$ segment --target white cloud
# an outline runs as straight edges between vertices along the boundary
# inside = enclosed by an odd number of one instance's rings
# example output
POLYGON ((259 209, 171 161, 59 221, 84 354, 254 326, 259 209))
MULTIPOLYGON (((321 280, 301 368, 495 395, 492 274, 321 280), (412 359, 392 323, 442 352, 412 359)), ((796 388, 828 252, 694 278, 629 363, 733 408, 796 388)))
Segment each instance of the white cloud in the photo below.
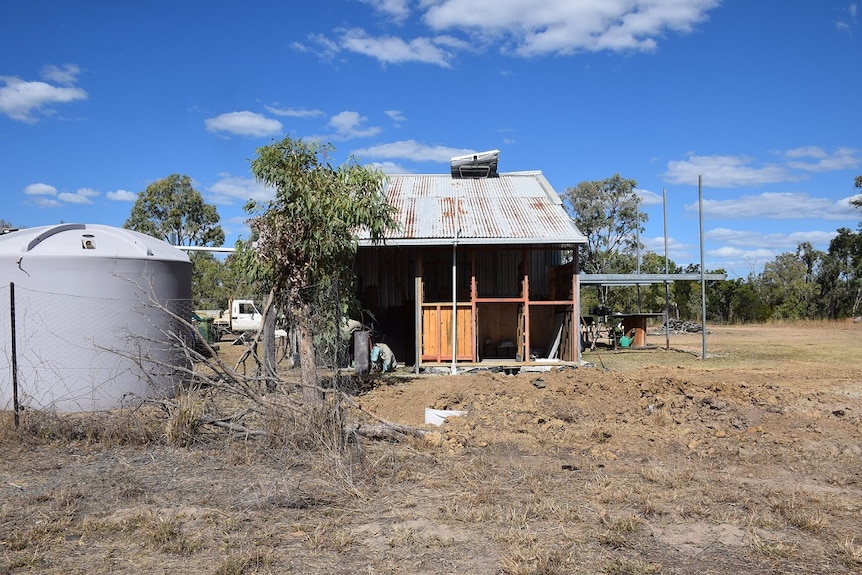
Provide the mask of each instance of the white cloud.
POLYGON ((372 57, 385 64, 399 64, 409 62, 415 62, 432 64, 444 67, 450 67, 450 61, 454 55, 450 48, 456 41, 452 38, 447 37, 431 38, 415 38, 411 40, 405 40, 396 36, 371 37, 362 29, 355 28, 340 33, 339 48, 372 57))
POLYGON ((137 193, 121 189, 117 190, 108 192, 106 194, 106 198, 113 201, 134 202, 137 198, 137 193))
POLYGON ((387 110, 383 112, 395 123, 400 123, 406 121, 406 118, 400 110, 387 110))
POLYGON ((768 249, 773 252, 777 250, 781 252, 788 251, 794 251, 800 243, 809 242, 815 245, 826 245, 836 235, 836 231, 795 231, 788 233, 765 233, 754 230, 736 230, 725 228, 714 228, 706 233, 706 238, 712 241, 719 242, 734 248, 745 248, 751 250, 759 248, 768 249))
POLYGON ((387 15, 396 22, 402 22, 410 15, 409 0, 359 0, 362 2, 371 6, 376 10, 387 15))
POLYGON ((754 230, 737 230, 725 228, 716 228, 706 232, 706 238, 709 242, 721 244, 720 247, 707 250, 707 254, 713 262, 707 265, 708 268, 722 267, 741 276, 762 271, 763 264, 772 261, 782 253, 795 252, 800 243, 809 242, 817 249, 825 250, 832 239, 836 235, 836 231, 797 231, 789 233, 765 233, 754 230))
POLYGON ((26 195, 35 197, 34 202, 37 206, 50 208, 57 207, 63 204, 93 204, 92 198, 98 196, 99 192, 89 188, 82 188, 73 193, 69 192, 58 192, 54 186, 42 183, 36 183, 28 185, 24 189, 25 196, 26 195))
POLYGON ((854 169, 860 165, 859 151, 851 148, 844 147, 838 148, 831 154, 818 147, 806 147, 785 151, 784 156, 788 160, 787 165, 794 169, 813 172, 825 172, 846 169, 854 169))
POLYGON ((292 49, 299 52, 308 52, 316 54, 321 58, 326 60, 330 59, 339 52, 340 48, 337 43, 333 41, 321 34, 310 34, 308 37, 310 44, 306 44, 299 42, 294 42, 290 45, 292 49))
POLYGON ((266 110, 275 115, 280 116, 299 118, 311 118, 323 116, 325 114, 323 111, 315 109, 311 109, 279 108, 275 106, 265 106, 266 110))
POLYGON ((831 153, 819 147, 809 146, 774 153, 784 162, 757 164, 752 157, 723 155, 703 156, 691 154, 684 160, 669 161, 663 177, 669 184, 696 185, 700 174, 705 188, 730 188, 799 181, 806 179, 811 172, 825 172, 857 168, 862 162, 859 150, 846 147, 838 147, 831 153))
MULTIPOLYGON (((725 228, 717 228, 706 231, 705 238, 708 244, 719 244, 719 247, 706 248, 706 269, 712 270, 721 268, 727 270, 729 280, 738 277, 746 277, 750 274, 760 272, 766 262, 773 261, 780 253, 795 252, 800 242, 809 242, 818 249, 825 249, 836 232, 824 232, 820 231, 784 233, 765 233, 754 230, 737 230, 725 228)), ((687 253, 686 257, 676 261, 693 261, 693 258, 698 258, 696 247, 692 247, 691 253, 687 253)), ((675 259, 672 253, 671 260, 675 259)))
POLYGON ((443 162, 448 163, 450 158, 461 155, 475 153, 475 150, 464 148, 456 148, 441 146, 429 146, 413 140, 403 140, 355 150, 351 154, 358 158, 383 159, 404 159, 419 162, 443 162))
POLYGON ((392 162, 373 162, 367 165, 371 167, 375 167, 380 169, 386 174, 410 174, 415 172, 399 164, 392 162))
POLYGON ((580 51, 655 50, 658 40, 664 37, 668 31, 689 32, 698 24, 706 20, 708 12, 719 5, 719 0, 638 0, 622 1, 590 0, 575 2, 568 0, 534 0, 530 2, 518 0, 430 0, 423 20, 435 31, 459 29, 488 40, 499 41, 519 55, 530 56, 545 54, 568 54, 580 51))
POLYGON ((354 111, 343 111, 330 118, 328 125, 335 130, 335 134, 331 136, 331 139, 338 140, 347 140, 362 137, 370 137, 376 135, 381 132, 381 128, 377 127, 363 127, 367 120, 367 118, 354 111))
POLYGON ((252 178, 233 176, 229 174, 219 174, 220 179, 207 189, 209 200, 220 205, 231 205, 238 202, 243 204, 250 200, 266 202, 274 197, 274 191, 252 178))
POLYGON ((47 65, 42 68, 42 75, 43 79, 60 84, 66 85, 70 85, 75 83, 80 72, 80 68, 74 64, 66 64, 62 67, 58 67, 53 65, 47 65))
POLYGON ((35 123, 37 119, 34 114, 39 113, 49 115, 54 113, 53 105, 88 99, 88 95, 86 91, 80 88, 72 86, 79 71, 76 65, 67 65, 62 68, 47 66, 43 71, 45 79, 63 85, 59 86, 43 81, 25 81, 16 77, 0 76, 0 113, 7 115, 11 119, 27 123, 35 123))
POLYGON ((862 201, 862 194, 857 194, 840 199, 836 204, 836 210, 847 213, 854 214, 858 214, 859 208, 857 207, 862 201), (857 205, 852 205, 851 202, 856 202, 857 205))
POLYGON ((753 159, 746 156, 698 156, 691 153, 686 160, 674 161, 669 161, 663 177, 670 184, 697 185, 699 174, 702 178, 704 187, 721 188, 728 188, 744 186, 756 186, 764 184, 799 180, 800 178, 792 174, 785 165, 767 164, 760 166, 752 166, 753 159))
POLYGON ((856 3, 850 3, 847 9, 848 16, 848 20, 840 20, 835 22, 836 28, 843 31, 852 32, 852 28, 856 27, 858 23, 857 17, 858 11, 858 7, 856 3))
POLYGON ((65 203, 78 204, 92 204, 93 202, 90 198, 100 195, 99 192, 88 188, 82 188, 73 193, 65 192, 61 193, 57 196, 58 200, 65 203))
POLYGON ((278 121, 259 114, 248 111, 239 111, 224 114, 205 120, 206 129, 211 132, 224 132, 244 136, 261 137, 279 135, 282 131, 282 124, 278 121))
POLYGON ((47 184, 41 183, 35 183, 29 185, 24 188, 24 193, 27 195, 36 195, 41 196, 45 195, 50 196, 56 196, 58 192, 55 187, 47 184))
POLYGON ((34 201, 36 205, 41 208, 53 208, 58 207, 62 205, 62 203, 55 199, 51 198, 38 198, 34 201))
MULTIPOLYGON (((805 193, 781 192, 779 193, 765 193, 728 199, 703 199, 704 216, 714 218, 747 219, 751 218, 781 220, 817 218, 827 220, 845 220, 854 216, 854 209, 849 202, 849 197, 836 202, 826 198, 817 198, 805 193)), ((697 202, 684 206, 687 212, 697 212, 699 208, 697 202)))
POLYGON ((416 62, 448 67, 459 53, 481 51, 494 44, 503 52, 528 57, 550 54, 569 54, 585 51, 653 51, 669 32, 689 32, 708 18, 708 12, 720 5, 720 0, 541 0, 424 0, 414 3, 407 0, 360 0, 399 25, 412 17, 419 18, 433 33, 413 38, 404 38, 397 35, 374 36, 359 28, 334 30, 333 40, 321 34, 309 35, 309 44, 293 43, 294 50, 315 53, 327 59, 344 50, 372 57, 385 64, 416 62))
POLYGON ((642 206, 662 205, 663 201, 662 195, 643 189, 636 189, 635 192, 640 197, 642 206))
MULTIPOLYGON (((668 236, 667 240, 668 250, 668 257, 673 263, 679 264, 690 261, 696 248, 693 246, 682 243, 672 236, 668 236)), ((662 256, 664 255, 665 240, 663 236, 640 238, 646 249, 662 256)))

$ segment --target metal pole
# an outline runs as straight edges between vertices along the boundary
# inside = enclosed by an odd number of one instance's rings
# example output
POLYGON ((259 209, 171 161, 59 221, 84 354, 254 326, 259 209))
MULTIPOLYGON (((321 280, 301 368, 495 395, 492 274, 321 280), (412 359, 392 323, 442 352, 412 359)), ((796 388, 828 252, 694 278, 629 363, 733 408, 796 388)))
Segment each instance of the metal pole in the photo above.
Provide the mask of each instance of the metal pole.
MULTIPOLYGON (((666 189, 663 187, 663 207, 664 229, 664 246, 665 268, 665 275, 669 276, 668 249, 667 209, 667 200, 666 189)), ((665 288, 665 296, 666 300, 665 311, 665 320, 666 350, 669 350, 669 331, 670 327, 669 322, 669 314, 670 310, 669 301, 669 283, 666 278, 664 282, 665 288)))
POLYGON ((11 341, 11 359, 13 398, 14 420, 15 429, 19 429, 20 408, 19 404, 18 383, 16 331, 16 314, 15 303, 14 282, 10 282, 10 297, 11 341))
MULTIPOLYGON (((641 272, 641 263, 640 240, 640 227, 639 204, 639 198, 636 207, 636 269, 638 276, 641 272)), ((637 293, 637 301, 638 313, 642 313, 642 307, 641 288, 639 283, 636 287, 637 293)))
POLYGON ((453 304, 452 315, 452 352, 451 375, 457 375, 457 350, 458 346, 457 313, 457 244, 459 233, 459 211, 458 213, 459 201, 458 190, 456 187, 454 201, 454 226, 452 260, 452 300, 453 304))
POLYGON ((700 264, 701 280, 702 318, 702 359, 706 360, 706 300, 705 277, 704 239, 703 208, 702 175, 698 175, 699 206, 700 240, 700 264))
POLYGON ((452 348, 451 375, 457 375, 457 339, 458 335, 457 330, 457 238, 453 243, 452 260, 452 288, 453 292, 452 307, 452 348))

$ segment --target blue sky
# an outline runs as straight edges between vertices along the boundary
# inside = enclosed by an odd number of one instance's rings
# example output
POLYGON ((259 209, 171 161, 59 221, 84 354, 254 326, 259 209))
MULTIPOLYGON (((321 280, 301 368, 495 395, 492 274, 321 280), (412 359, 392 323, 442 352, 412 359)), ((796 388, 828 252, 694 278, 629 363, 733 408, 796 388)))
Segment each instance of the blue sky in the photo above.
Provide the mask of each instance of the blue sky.
POLYGON ((641 240, 652 250, 663 254, 662 189, 667 191, 669 257, 679 265, 700 262, 697 175, 703 178, 706 266, 742 278, 805 240, 824 250, 839 227, 857 229, 862 213, 850 206, 856 176, 862 174, 862 32, 857 2, 842 0, 329 0, 319 2, 257 1, 31 1, 6 3, 0 10, 0 218, 26 228, 65 221, 122 226, 137 194, 153 181, 177 172, 190 176, 207 201, 216 204, 230 244, 247 233, 242 206, 248 198, 267 199, 267 191, 250 178, 249 163, 257 148, 286 136, 323 139, 336 146, 336 164, 353 154, 361 163, 377 163, 391 173, 447 173, 449 157, 475 151, 500 149, 500 171, 542 170, 558 193, 583 181, 619 175, 636 180, 650 219, 641 240))

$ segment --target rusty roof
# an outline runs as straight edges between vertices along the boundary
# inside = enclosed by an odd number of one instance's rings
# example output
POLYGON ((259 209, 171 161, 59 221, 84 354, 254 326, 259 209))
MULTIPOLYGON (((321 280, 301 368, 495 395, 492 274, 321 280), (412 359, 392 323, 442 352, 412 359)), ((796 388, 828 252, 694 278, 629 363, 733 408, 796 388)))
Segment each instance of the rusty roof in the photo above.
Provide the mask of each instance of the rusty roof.
MULTIPOLYGON (((452 178, 450 174, 438 175, 424 175, 402 174, 388 176, 385 192, 387 199, 396 209, 400 230, 387 236, 386 245, 452 245, 457 235, 458 244, 581 244, 587 241, 564 208, 559 196, 540 171, 529 172, 502 173, 497 177, 473 179, 452 178)), ((367 241, 360 240, 362 245, 368 245, 367 241)))

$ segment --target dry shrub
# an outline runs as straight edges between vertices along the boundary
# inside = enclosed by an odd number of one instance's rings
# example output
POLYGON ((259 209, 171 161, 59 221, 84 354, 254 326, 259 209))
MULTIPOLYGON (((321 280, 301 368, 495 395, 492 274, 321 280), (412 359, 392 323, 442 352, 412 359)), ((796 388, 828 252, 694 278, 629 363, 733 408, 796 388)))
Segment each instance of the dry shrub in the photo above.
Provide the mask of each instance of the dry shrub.
POLYGON ((346 445, 346 438, 344 432, 346 409, 339 400, 329 397, 318 405, 306 405, 302 412, 272 408, 267 411, 265 418, 267 436, 272 447, 301 451, 315 450, 342 451, 346 445))
POLYGON ((671 469, 661 466, 642 467, 640 473, 641 477, 650 482, 669 489, 677 489, 683 486, 689 485, 694 479, 694 474, 693 470, 689 468, 679 469, 671 469))
POLYGON ((337 484, 342 489, 359 497, 371 471, 366 462, 362 438, 356 434, 346 433, 347 406, 332 394, 318 405, 305 406, 301 411, 282 409, 271 409, 264 415, 268 450, 278 459, 301 460, 307 466, 316 468, 319 476, 337 484))

